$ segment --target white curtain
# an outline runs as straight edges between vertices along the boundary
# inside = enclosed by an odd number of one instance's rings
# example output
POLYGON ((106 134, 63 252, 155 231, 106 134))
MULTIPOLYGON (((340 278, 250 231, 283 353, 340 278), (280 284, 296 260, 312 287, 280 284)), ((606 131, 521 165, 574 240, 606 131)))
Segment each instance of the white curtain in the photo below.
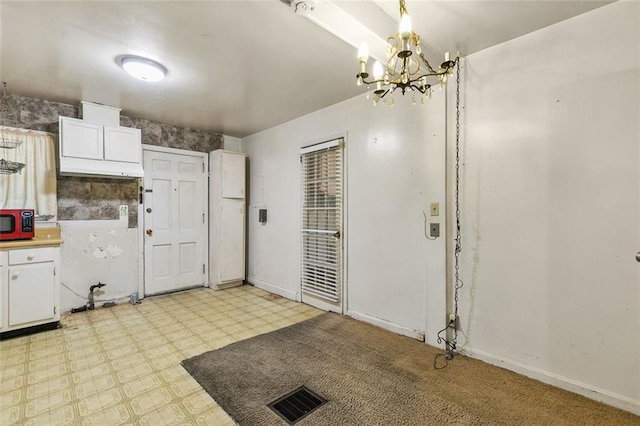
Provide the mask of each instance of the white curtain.
POLYGON ((53 136, 48 133, 36 131, 6 127, 0 127, 0 135, 4 138, 18 139, 24 142, 16 149, 8 149, 0 147, 0 157, 8 161, 15 161, 26 164, 20 172, 11 174, 0 174, 0 209, 34 209, 36 214, 42 216, 57 216, 56 178, 55 148, 53 136))

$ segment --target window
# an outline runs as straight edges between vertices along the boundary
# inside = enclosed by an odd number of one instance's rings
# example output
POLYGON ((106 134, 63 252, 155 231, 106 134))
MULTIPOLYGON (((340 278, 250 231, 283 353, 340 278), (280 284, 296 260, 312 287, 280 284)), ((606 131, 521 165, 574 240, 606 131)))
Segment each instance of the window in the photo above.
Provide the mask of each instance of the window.
POLYGON ((19 173, 0 174, 0 209, 33 209, 39 219, 50 219, 55 217, 57 212, 55 147, 53 137, 50 133, 6 127, 2 127, 2 137, 21 140, 22 144, 13 148, 0 147, 0 159, 17 162, 26 164, 19 173))

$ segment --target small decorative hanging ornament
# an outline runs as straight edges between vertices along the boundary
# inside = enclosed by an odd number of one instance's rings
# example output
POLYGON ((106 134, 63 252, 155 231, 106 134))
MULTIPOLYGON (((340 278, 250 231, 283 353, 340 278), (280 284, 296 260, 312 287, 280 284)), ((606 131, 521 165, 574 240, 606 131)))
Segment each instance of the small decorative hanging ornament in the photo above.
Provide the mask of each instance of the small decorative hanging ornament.
MULTIPOLYGON (((3 82, 2 87, 2 91, 0 95, 0 149, 5 150, 14 150, 20 147, 24 141, 15 137, 15 132, 7 130, 7 126, 15 127, 19 125, 19 110, 17 102, 13 96, 8 91, 7 83, 3 82)), ((13 174, 21 171, 25 164, 20 162, 7 160, 0 157, 0 175, 13 174)))

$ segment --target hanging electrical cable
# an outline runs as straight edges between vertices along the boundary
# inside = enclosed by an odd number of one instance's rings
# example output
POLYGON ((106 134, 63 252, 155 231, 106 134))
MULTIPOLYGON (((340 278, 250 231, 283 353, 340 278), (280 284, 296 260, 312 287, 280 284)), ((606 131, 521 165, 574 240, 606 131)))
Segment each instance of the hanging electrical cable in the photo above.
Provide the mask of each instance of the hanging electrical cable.
POLYGON ((451 314, 446 327, 441 330, 437 333, 437 342, 440 344, 444 342, 446 352, 442 354, 436 354, 434 361, 434 368, 438 369, 447 368, 449 360, 452 360, 457 353, 457 344, 459 324, 458 325, 459 291, 464 284, 460 276, 461 231, 460 206, 460 69, 459 56, 456 59, 456 130, 455 153, 455 207, 456 229, 454 256, 454 300, 453 313, 451 314), (446 333, 448 330, 452 330, 452 337, 450 338, 441 336, 442 333, 446 333), (437 364, 440 357, 445 361, 441 364, 437 364))

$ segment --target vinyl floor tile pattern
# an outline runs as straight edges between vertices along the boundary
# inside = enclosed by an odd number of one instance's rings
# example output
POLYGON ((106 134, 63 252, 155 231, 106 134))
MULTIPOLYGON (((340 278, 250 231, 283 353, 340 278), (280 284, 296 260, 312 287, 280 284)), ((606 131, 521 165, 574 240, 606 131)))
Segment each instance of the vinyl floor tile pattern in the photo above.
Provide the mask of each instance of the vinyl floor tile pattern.
POLYGON ((0 341, 0 425, 219 425, 234 425, 233 421, 180 365, 182 360, 253 336, 285 327, 321 314, 319 310, 275 296, 249 285, 220 291, 203 289, 146 299, 139 305, 125 304, 62 316, 62 327, 56 330, 0 341))

